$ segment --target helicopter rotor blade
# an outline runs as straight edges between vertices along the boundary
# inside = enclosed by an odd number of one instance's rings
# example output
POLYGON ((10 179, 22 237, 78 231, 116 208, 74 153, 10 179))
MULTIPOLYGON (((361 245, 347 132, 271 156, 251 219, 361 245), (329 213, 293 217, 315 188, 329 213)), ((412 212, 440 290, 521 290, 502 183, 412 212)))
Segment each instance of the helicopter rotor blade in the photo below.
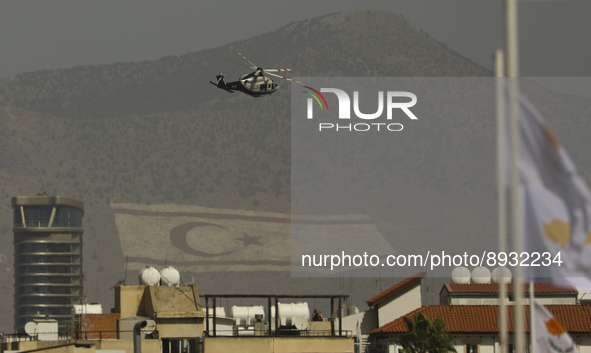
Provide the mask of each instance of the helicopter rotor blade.
POLYGON ((285 77, 278 75, 270 73, 267 74, 273 76, 280 78, 290 81, 298 83, 303 85, 305 84, 301 82, 296 80, 285 77))
POLYGON ((250 61, 243 55, 240 52, 236 51, 238 54, 250 64, 253 66, 250 68, 254 69, 257 69, 257 66, 255 65, 250 61))
POLYGON ((231 60, 221 57, 213 55, 214 56, 220 59, 225 60, 232 63, 245 67, 249 68, 253 68, 251 67, 250 67, 244 64, 231 60))
POLYGON ((263 69, 263 71, 268 72, 273 72, 290 71, 294 71, 294 69, 263 69))
MULTIPOLYGON (((225 58, 216 56, 221 59, 231 62, 238 65, 250 68, 256 70, 252 75, 256 77, 261 76, 265 73, 269 75, 273 76, 289 81, 295 82, 304 85, 302 82, 272 73, 273 72, 294 71, 294 69, 260 69, 243 55, 238 51, 235 52, 239 55, 250 64, 252 65, 251 67, 225 58)), ((221 70, 219 70, 221 76, 218 82, 224 78, 225 74, 221 75, 221 70)))

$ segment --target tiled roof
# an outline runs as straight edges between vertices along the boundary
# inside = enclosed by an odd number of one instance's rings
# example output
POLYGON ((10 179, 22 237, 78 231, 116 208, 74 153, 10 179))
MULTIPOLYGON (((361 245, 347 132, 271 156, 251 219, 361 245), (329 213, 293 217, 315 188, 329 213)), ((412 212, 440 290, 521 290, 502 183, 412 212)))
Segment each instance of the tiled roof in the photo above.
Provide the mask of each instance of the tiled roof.
MULTIPOLYGON (((442 289, 445 288, 451 293, 498 293, 499 286, 495 283, 487 284, 464 284, 446 283, 442 289)), ((555 285, 542 283, 534 283, 534 289, 535 293, 577 293, 576 289, 572 287, 555 285)), ((513 284, 507 284, 507 290, 510 294, 514 288, 513 284)), ((529 284, 524 284, 524 291, 529 291, 529 284)))
POLYGON ((366 301, 369 306, 373 306, 385 300, 411 286, 418 282, 427 274, 423 271, 416 274, 405 279, 388 289, 370 299, 366 301))
MULTIPOLYGON (((480 334, 499 334, 498 313, 499 307, 492 305, 438 305, 434 306, 425 306, 409 313, 405 317, 414 318, 415 313, 422 312, 431 320, 440 317, 446 322, 448 332, 453 335, 480 334)), ((591 306, 585 305, 547 305, 545 306, 570 334, 591 334, 591 306)), ((395 334, 408 332, 408 327, 405 320, 401 317, 371 332, 371 334, 395 334)), ((514 306, 507 306, 508 312, 508 332, 514 332, 513 324, 514 306)), ((524 329, 529 333, 529 306, 524 306, 526 324, 524 329)))

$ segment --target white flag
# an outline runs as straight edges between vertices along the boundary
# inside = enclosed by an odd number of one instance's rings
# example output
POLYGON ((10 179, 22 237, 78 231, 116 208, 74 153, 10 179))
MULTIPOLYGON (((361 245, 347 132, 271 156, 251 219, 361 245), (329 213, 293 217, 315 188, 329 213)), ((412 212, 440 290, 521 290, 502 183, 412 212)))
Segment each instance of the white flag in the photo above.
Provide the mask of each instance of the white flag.
POLYGON ((570 285, 591 289, 590 271, 591 267, 591 193, 568 154, 545 123, 539 112, 521 95, 519 101, 520 142, 519 165, 523 189, 522 217, 523 253, 519 258, 519 262, 525 259, 524 277, 532 279, 546 278, 555 284, 570 285))
POLYGON ((560 324, 546 308, 537 301, 534 301, 535 305, 534 309, 535 325, 535 330, 536 352, 533 353, 578 353, 579 351, 569 335, 560 324))
POLYGON ((307 254, 317 254, 317 248, 324 243, 342 245, 347 253, 353 255, 359 251, 358 242, 344 242, 343 239, 359 239, 355 235, 362 236, 369 244, 363 250, 379 255, 396 253, 384 238, 370 218, 364 215, 311 216, 292 217, 286 214, 241 210, 219 209, 187 205, 159 205, 111 204, 123 252, 128 262, 128 268, 134 270, 141 269, 148 265, 172 265, 184 271, 202 272, 207 271, 289 271, 293 263, 291 257, 291 243, 292 225, 298 225, 299 239, 309 240, 301 251, 307 254))

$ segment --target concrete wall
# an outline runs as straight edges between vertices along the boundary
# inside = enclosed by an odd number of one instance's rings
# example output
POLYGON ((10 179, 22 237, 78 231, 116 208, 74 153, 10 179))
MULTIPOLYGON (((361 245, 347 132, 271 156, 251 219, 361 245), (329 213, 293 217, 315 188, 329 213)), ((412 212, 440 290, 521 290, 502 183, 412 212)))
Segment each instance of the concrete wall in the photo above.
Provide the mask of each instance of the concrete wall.
POLYGON ((39 352, 44 353, 95 353, 95 347, 92 345, 85 345, 81 346, 69 344, 70 345, 66 345, 55 347, 49 347, 39 352))
MULTIPOLYGON (((96 350, 124 350, 128 353, 134 353, 133 340, 101 340, 99 341, 90 341, 96 344, 96 350)), ((141 342, 141 349, 142 353, 161 353, 162 347, 161 341, 158 339, 142 339, 141 342)))
MULTIPOLYGON (((36 341, 32 341, 14 342, 2 344, 2 353, 8 353, 8 351, 20 351, 37 350, 42 349, 37 353, 95 353, 99 350, 112 350, 119 351, 123 350, 127 353, 134 353, 133 340, 83 340, 69 341, 67 342, 76 344, 62 347, 50 348, 54 346, 64 345, 65 341, 54 342, 36 341)), ((161 353, 162 346, 160 340, 156 339, 147 339, 141 341, 142 347, 142 353, 161 353)))
MULTIPOLYGON (((329 321, 311 321, 308 326, 306 330, 308 335, 318 335, 322 336, 322 335, 326 336, 331 334, 331 322, 329 321)), ((335 332, 339 333, 338 332, 338 320, 336 320, 337 324, 335 326, 335 332)), ((346 325, 343 325, 344 329, 345 329, 346 325)))
MULTIPOLYGON (((448 301, 451 301, 451 303, 446 305, 498 305, 499 301, 497 298, 447 298, 448 301)), ((507 300, 505 301, 506 305, 510 305, 510 302, 507 300)))
POLYGON ((353 338, 315 337, 246 337, 242 338, 238 337, 206 337, 204 343, 204 353, 225 353, 229 352, 252 353, 285 353, 308 352, 328 353, 347 352, 354 352, 354 343, 353 338))
MULTIPOLYGON (((155 320, 160 339, 161 338, 175 338, 198 337, 202 337, 205 327, 205 318, 191 318, 169 319, 159 319, 155 320)), ((213 333, 213 327, 209 328, 213 333)))
POLYGON ((498 336, 454 336, 455 346, 457 353, 465 353, 465 344, 475 344, 479 346, 479 353, 491 353, 500 352, 500 348, 498 344, 499 338, 498 336))
MULTIPOLYGON (((499 301, 498 298, 484 297, 480 298, 476 297, 472 298, 444 297, 440 297, 440 303, 447 303, 451 302, 451 305, 498 305, 499 301)), ((577 299, 574 297, 570 297, 542 298, 537 297, 536 300, 544 305, 573 305, 577 304, 577 299)), ((523 305, 529 305, 529 298, 524 298, 523 305)), ((514 301, 505 300, 507 305, 515 305, 514 301)), ((442 304, 445 305, 450 305, 448 304, 442 304)))
MULTIPOLYGON (((115 312, 119 313, 120 331, 131 331, 135 322, 130 323, 130 327, 126 326, 122 329, 124 321, 138 316, 138 320, 145 318, 153 318, 156 322, 156 328, 161 338, 174 338, 201 337, 205 327, 205 314, 202 310, 199 299, 196 285, 188 285, 190 286, 174 287, 132 286, 120 286, 115 288, 115 312)), ((120 334, 121 338, 132 338, 131 332, 120 334)))
POLYGON ((399 296, 384 302, 378 304, 378 319, 379 317, 378 328, 422 306, 420 286, 417 285, 412 288, 407 290, 399 296))
MULTIPOLYGON (((494 336, 480 336, 454 336, 454 347, 458 353, 465 353, 465 345, 469 343, 479 345, 479 353, 500 353, 500 349, 498 345, 498 337, 494 336)), ((373 343, 377 353, 398 353, 401 347, 393 343, 387 338, 380 338, 373 343)))
MULTIPOLYGON (((65 345, 68 344, 64 341, 18 341, 16 342, 3 343, 1 346, 2 348, 0 351, 5 352, 14 352, 34 350, 43 349, 41 350, 47 349, 47 352, 56 353, 73 353, 75 347, 72 345, 65 345), (55 347, 60 346, 62 347, 55 347)), ((89 353, 94 353, 95 349, 94 345, 80 347, 80 351, 83 351, 89 353)))
POLYGON ((145 310, 146 303, 145 292, 146 286, 120 286, 115 288, 115 312, 120 313, 120 319, 138 316, 147 316, 145 310))

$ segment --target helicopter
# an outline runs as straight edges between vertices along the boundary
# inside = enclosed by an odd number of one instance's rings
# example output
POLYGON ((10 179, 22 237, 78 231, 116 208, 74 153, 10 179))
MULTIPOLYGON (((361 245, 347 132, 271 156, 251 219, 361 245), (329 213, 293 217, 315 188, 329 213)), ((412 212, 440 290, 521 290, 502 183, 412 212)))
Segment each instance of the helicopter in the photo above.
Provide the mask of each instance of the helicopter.
POLYGON ((221 69, 219 69, 219 75, 216 75, 217 83, 210 81, 210 83, 219 88, 228 92, 233 93, 237 91, 244 93, 253 97, 259 97, 271 94, 277 91, 279 87, 279 85, 269 78, 264 76, 265 74, 298 83, 303 84, 302 82, 278 75, 270 72, 294 71, 291 69, 264 69, 255 65, 244 56, 240 52, 236 51, 239 55, 251 65, 250 67, 224 58, 223 59, 242 66, 248 67, 255 70, 254 72, 241 76, 238 81, 228 82, 225 81, 225 76, 228 72, 222 73, 221 69))

